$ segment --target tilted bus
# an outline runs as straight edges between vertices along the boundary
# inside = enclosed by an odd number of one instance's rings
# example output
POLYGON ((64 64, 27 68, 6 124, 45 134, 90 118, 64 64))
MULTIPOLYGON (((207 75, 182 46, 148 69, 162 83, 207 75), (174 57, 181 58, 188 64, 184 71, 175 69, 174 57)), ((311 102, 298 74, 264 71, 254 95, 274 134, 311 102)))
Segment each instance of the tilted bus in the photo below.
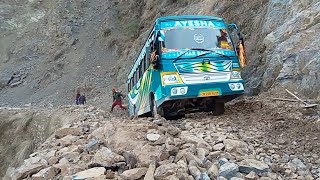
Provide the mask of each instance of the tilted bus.
POLYGON ((235 24, 226 24, 222 18, 207 16, 170 16, 166 17, 161 17, 156 20, 127 78, 128 88, 129 114, 135 116, 150 115, 154 116, 158 114, 167 118, 179 118, 188 113, 197 112, 211 112, 215 115, 219 115, 224 113, 224 103, 237 97, 244 92, 244 82, 241 77, 240 70, 246 63, 243 40, 238 28, 235 24))

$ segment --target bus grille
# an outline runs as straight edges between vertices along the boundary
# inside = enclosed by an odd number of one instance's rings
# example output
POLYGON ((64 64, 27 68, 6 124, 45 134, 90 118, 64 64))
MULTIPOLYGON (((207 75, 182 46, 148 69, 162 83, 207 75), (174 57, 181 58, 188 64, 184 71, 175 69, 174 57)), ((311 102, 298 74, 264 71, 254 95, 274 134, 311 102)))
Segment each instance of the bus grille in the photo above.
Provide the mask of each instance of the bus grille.
POLYGON ((205 83, 218 82, 222 82, 229 81, 231 76, 231 73, 229 72, 217 72, 213 73, 209 73, 195 74, 190 73, 186 74, 180 74, 181 77, 184 83, 187 84, 205 83))

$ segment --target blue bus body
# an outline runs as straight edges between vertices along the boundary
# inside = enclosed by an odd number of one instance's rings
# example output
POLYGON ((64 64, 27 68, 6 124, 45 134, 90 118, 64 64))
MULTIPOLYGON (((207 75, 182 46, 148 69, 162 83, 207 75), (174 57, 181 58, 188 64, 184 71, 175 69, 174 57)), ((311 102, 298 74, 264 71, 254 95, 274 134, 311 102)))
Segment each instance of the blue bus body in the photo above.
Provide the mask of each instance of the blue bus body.
POLYGON ((162 17, 157 19, 128 76, 128 88, 129 114, 138 116, 159 114, 166 117, 181 116, 191 112, 210 111, 222 114, 224 110, 224 103, 233 99, 240 95, 244 92, 244 82, 240 74, 241 67, 236 45, 230 35, 227 25, 222 18, 207 16, 171 16, 167 17, 162 17))

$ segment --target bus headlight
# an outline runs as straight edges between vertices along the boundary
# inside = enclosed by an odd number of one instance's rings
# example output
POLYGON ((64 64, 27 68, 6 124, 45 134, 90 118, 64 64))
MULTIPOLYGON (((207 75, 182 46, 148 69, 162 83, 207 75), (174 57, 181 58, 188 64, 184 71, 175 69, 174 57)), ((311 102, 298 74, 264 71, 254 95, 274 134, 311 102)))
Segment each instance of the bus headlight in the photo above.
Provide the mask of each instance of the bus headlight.
POLYGON ((188 87, 173 87, 171 90, 171 96, 181 95, 185 95, 187 93, 188 89, 188 87))
POLYGON ((167 75, 163 75, 162 78, 164 84, 170 84, 179 83, 179 79, 177 74, 165 74, 167 75))
POLYGON ((244 87, 242 83, 229 83, 229 86, 232 91, 235 91, 244 90, 244 87))
POLYGON ((238 71, 232 71, 231 75, 232 73, 232 79, 241 79, 241 73, 238 71))

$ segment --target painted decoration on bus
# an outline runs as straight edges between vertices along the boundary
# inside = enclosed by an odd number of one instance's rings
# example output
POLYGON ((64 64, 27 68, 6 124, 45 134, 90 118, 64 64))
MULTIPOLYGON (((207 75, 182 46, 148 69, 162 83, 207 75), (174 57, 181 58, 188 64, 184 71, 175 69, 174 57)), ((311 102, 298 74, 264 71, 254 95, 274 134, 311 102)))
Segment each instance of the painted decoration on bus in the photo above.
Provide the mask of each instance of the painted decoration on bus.
POLYGON ((196 20, 190 20, 186 21, 174 21, 162 22, 160 26, 161 29, 166 28, 175 28, 192 27, 203 27, 220 28, 226 28, 226 26, 224 22, 222 21, 214 21, 196 20))
POLYGON ((204 63, 200 62, 189 62, 175 63, 176 68, 179 73, 195 73, 210 72, 229 71, 231 71, 232 67, 232 61, 219 61, 217 62, 204 63))
POLYGON ((162 54, 161 57, 165 59, 170 59, 179 57, 182 53, 183 54, 180 58, 191 58, 195 57, 200 56, 204 58, 205 57, 219 57, 223 55, 228 56, 234 56, 236 55, 234 51, 229 50, 217 49, 210 53, 208 53, 208 51, 190 50, 184 54, 184 51, 168 51, 162 54), (204 54, 206 55, 203 55, 204 54))

